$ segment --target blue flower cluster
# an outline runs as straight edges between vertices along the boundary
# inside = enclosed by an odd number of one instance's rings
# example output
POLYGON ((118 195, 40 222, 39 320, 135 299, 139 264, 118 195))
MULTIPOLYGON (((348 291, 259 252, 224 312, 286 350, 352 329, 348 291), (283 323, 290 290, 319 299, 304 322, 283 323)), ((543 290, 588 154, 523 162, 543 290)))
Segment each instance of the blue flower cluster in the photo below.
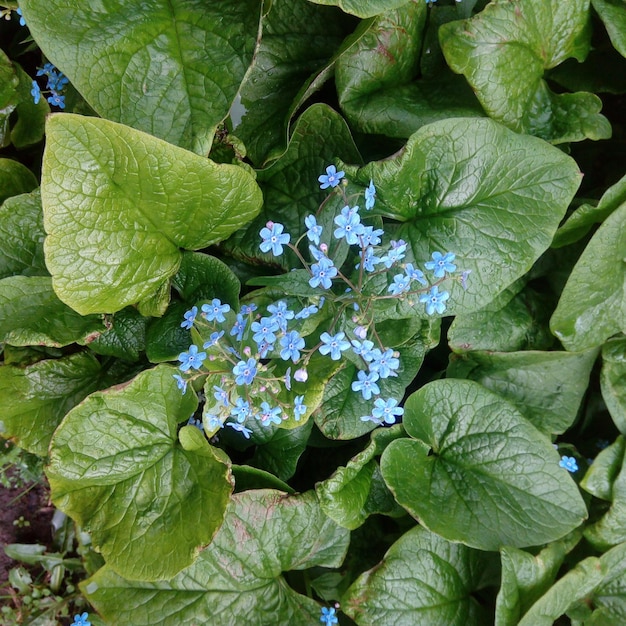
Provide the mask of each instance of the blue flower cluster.
POLYGON ((34 103, 38 104, 41 98, 42 93, 47 93, 51 94, 47 98, 48 103, 61 109, 65 109, 65 97, 62 93, 65 87, 69 82, 68 78, 62 73, 57 71, 55 67, 50 63, 46 63, 43 67, 38 69, 36 76, 47 76, 47 81, 46 90, 41 90, 37 81, 33 80, 32 85, 31 93, 34 103))
MULTIPOLYGON (((372 304, 378 300, 396 299, 423 302, 427 315, 444 314, 449 294, 439 286, 457 271, 454 253, 435 252, 423 266, 432 276, 430 283, 424 272, 405 260, 408 244, 400 239, 383 246, 384 231, 364 221, 358 205, 353 207, 342 183, 345 174, 331 164, 319 178, 320 187, 342 195, 345 205, 334 218, 328 233, 328 220, 318 223, 319 214, 305 216, 305 231, 294 243, 282 224, 270 221, 260 231, 260 251, 279 256, 288 248, 301 260, 309 275, 308 287, 321 290, 318 295, 303 297, 290 296, 272 303, 259 310, 255 304, 244 304, 237 312, 217 298, 185 312, 181 327, 196 330, 201 338, 179 355, 181 373, 173 376, 184 393, 190 380, 209 373, 218 377, 213 389, 214 403, 205 405, 204 428, 211 435, 227 425, 249 438, 252 431, 244 425, 252 420, 261 425, 278 425, 291 418, 298 421, 317 408, 306 404, 309 361, 316 352, 340 366, 347 360, 357 366, 357 375, 350 389, 371 405, 370 412, 359 419, 379 425, 394 424, 404 414, 397 399, 383 397, 380 384, 386 379, 397 376, 401 366, 398 352, 383 344, 377 332, 372 304), (355 253, 337 267, 333 250, 345 243, 355 253), (304 258, 299 246, 308 243, 309 261, 304 258)), ((364 193, 366 212, 375 207, 377 190, 371 180, 364 193)))

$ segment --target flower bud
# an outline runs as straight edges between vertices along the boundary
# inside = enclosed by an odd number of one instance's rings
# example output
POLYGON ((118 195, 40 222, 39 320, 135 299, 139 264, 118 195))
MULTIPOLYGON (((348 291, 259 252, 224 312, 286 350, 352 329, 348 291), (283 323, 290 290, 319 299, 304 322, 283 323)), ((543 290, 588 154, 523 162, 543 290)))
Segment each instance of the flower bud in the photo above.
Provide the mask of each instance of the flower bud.
POLYGON ((294 379, 299 382, 306 382, 308 378, 308 373, 306 369, 304 368, 299 368, 294 374, 294 379))

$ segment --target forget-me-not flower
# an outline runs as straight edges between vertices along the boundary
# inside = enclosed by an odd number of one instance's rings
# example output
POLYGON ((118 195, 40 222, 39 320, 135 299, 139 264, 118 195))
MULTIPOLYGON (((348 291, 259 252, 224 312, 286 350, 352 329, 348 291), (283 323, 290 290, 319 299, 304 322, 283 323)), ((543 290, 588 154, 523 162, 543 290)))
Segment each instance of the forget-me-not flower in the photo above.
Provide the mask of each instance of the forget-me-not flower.
POLYGON ((371 210, 375 203, 376 190, 372 180, 370 180, 369 186, 365 190, 364 194, 365 198, 365 206, 366 210, 371 210))
POLYGON ((326 189, 329 187, 333 188, 339 185, 341 181, 345 174, 345 171, 337 171, 335 165, 331 165, 326 168, 326 174, 318 176, 318 181, 321 183, 320 186, 321 189, 326 189))
POLYGON ((283 233, 285 227, 281 224, 268 221, 266 226, 259 232, 262 239, 260 246, 261 251, 266 253, 271 250, 274 256, 280 256, 283 252, 283 246, 289 243, 290 239, 290 235, 286 233, 283 233))
POLYGON ((179 368, 181 371, 185 372, 192 368, 194 369, 198 369, 202 366, 202 362, 206 359, 206 352, 198 352, 198 347, 195 345, 190 345, 188 352, 179 353, 178 360, 182 362, 179 368))
POLYGON ((329 333, 325 332, 320 335, 320 340, 322 341, 322 345, 320 346, 319 351, 322 355, 326 355, 330 354, 330 358, 333 360, 339 360, 341 357, 341 352, 349 349, 351 345, 349 341, 345 340, 345 333, 341 331, 331 336, 329 333))
POLYGON ((455 259, 455 254, 450 252, 449 252, 444 255, 437 251, 432 253, 432 261, 428 261, 423 265, 429 270, 433 270, 433 274, 435 278, 443 278, 446 272, 451 273, 456 272, 456 265, 452 263, 455 259))
POLYGON ((421 303, 425 303, 425 307, 427 315, 433 315, 435 311, 439 314, 443 314, 446 308, 445 302, 449 297, 449 293, 446 291, 439 292, 439 287, 436 285, 431 288, 430 292, 420 295, 419 300, 421 303))
POLYGON ((222 304, 221 300, 214 298, 211 302, 211 304, 203 304, 201 308, 204 317, 209 321, 216 321, 220 323, 225 321, 224 313, 230 312, 230 305, 226 304, 222 304))
POLYGON ((310 241, 316 245, 320 246, 320 237, 322 233, 322 226, 318 224, 314 215, 307 215, 304 221, 307 228, 306 236, 310 241))
POLYGON ((576 459, 573 457, 566 456, 562 456, 559 462, 559 466, 565 469, 571 473, 577 472, 579 468, 578 467, 576 459))

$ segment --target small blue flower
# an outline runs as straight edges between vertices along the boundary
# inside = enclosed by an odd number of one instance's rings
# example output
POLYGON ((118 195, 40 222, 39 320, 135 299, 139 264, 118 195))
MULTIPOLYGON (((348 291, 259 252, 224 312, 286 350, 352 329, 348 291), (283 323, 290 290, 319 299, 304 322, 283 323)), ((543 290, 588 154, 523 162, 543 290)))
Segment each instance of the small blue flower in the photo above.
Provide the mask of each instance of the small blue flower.
POLYGON ((207 427, 209 431, 217 430, 223 428, 224 425, 221 419, 217 416, 213 414, 206 414, 207 427))
POLYGON ((57 73, 56 71, 52 71, 48 73, 47 88, 54 92, 58 92, 62 91, 65 86, 69 83, 69 79, 62 73, 57 73))
POLYGON ((407 263, 405 267, 405 273, 411 281, 415 280, 424 285, 428 284, 424 274, 421 270, 414 267, 412 263, 407 263))
POLYGON ((203 426, 201 420, 197 419, 192 415, 189 419, 187 423, 187 425, 194 426, 200 430, 202 432, 204 432, 203 426))
POLYGON ((187 329, 191 329, 194 323, 198 310, 197 306, 193 306, 192 309, 184 313, 184 321, 179 325, 183 328, 187 329))
POLYGON ((250 439, 252 432, 253 431, 249 429, 243 425, 244 424, 238 423, 228 422, 226 425, 232 428, 236 431, 242 433, 246 439, 250 439))
POLYGON ((313 315, 319 311, 318 307, 314 305, 310 305, 305 307, 299 312, 295 314, 295 319, 306 319, 313 315))
POLYGON ((341 181, 345 174, 345 171, 337 171, 335 165, 331 165, 326 168, 326 174, 318 176, 318 180, 320 183, 320 189, 326 189, 329 187, 333 188, 339 185, 341 181))
POLYGON ((34 104, 38 104, 41 98, 41 91, 39 86, 37 82, 33 80, 32 83, 32 88, 30 92, 32 97, 33 97, 34 104))
POLYGON ((41 76, 45 75, 48 76, 56 72, 56 68, 55 67, 52 63, 48 62, 46 63, 45 63, 43 67, 38 69, 36 73, 36 76, 41 76))
POLYGON ((576 459, 573 457, 566 456, 562 456, 559 462, 559 466, 565 469, 571 473, 577 472, 579 468, 578 467, 576 459))
POLYGON ((364 227, 361 223, 357 207, 350 208, 348 205, 341 210, 341 214, 335 217, 334 220, 338 227, 333 234, 336 239, 340 239, 345 238, 346 242, 351 245, 359 243, 358 237, 364 231, 364 227))
POLYGON ((316 261, 320 261, 322 259, 327 259, 327 258, 326 254, 316 247, 310 244, 309 248, 311 255, 316 261))
POLYGON ((230 332, 230 335, 236 335, 236 340, 241 341, 248 320, 239 312, 236 317, 236 321, 233 327, 230 332))
POLYGON ((286 361, 290 359, 295 363, 300 359, 300 352, 305 346, 305 341, 296 330, 292 330, 280 339, 280 345, 282 348, 280 355, 281 359, 286 361))
POLYGON ((446 308, 445 302, 449 297, 449 293, 446 291, 439 292, 439 288, 435 284, 428 293, 420 295, 419 301, 426 304, 425 310, 428 315, 432 315, 435 311, 439 314, 443 314, 446 308))
POLYGON ((456 265, 452 263, 455 259, 455 254, 450 252, 449 252, 444 255, 437 251, 432 253, 432 261, 428 261, 423 265, 429 270, 434 270, 433 274, 435 278, 443 278, 446 272, 451 273, 456 272, 456 265))
POLYGON ((65 109, 65 96, 55 92, 47 98, 48 103, 61 109, 65 109))
POLYGON ((213 386, 214 392, 214 397, 217 401, 222 403, 224 406, 228 407, 230 403, 228 393, 222 388, 216 385, 213 386))
POLYGON ((283 246, 289 243, 290 239, 290 235, 286 233, 283 233, 284 227, 282 224, 268 221, 265 227, 259 232, 262 239, 260 246, 261 251, 265 253, 269 252, 271 249, 273 256, 280 256, 283 252, 283 246))
POLYGON ((16 11, 17 15, 20 17, 19 22, 20 26, 25 26, 26 24, 25 20, 23 16, 22 11, 19 7, 16 11))
POLYGON ((372 411, 372 416, 377 420, 381 420, 388 424, 393 424, 396 422, 396 418, 404 414, 404 409, 398 406, 398 402, 393 399, 384 400, 381 398, 377 398, 374 403, 375 408, 372 411))
POLYGON ((337 269, 331 260, 324 257, 317 263, 311 265, 312 276, 309 280, 309 285, 314 288, 320 286, 325 289, 329 289, 332 284, 332 278, 336 277, 338 273, 337 269))
POLYGON ((375 229, 371 226, 366 226, 360 236, 361 242, 362 247, 373 246, 377 245, 381 243, 381 237, 385 232, 381 229, 375 229))
POLYGON ((224 313, 230 312, 230 305, 226 304, 222 304, 221 300, 214 298, 211 302, 211 304, 203 304, 201 308, 204 317, 209 321, 216 321, 220 323, 225 321, 224 313))
POLYGON ((362 395, 365 400, 370 400, 373 394, 380 394, 380 389, 376 383, 380 376, 375 372, 370 372, 369 374, 361 370, 357 373, 358 381, 353 381, 351 386, 352 390, 356 392, 361 391, 362 395))
POLYGON ((333 360, 339 360, 341 357, 341 352, 348 349, 352 346, 349 341, 345 340, 345 333, 341 331, 332 336, 326 332, 322 333, 320 337, 322 344, 319 349, 319 351, 322 355, 326 355, 330 354, 330 358, 333 360))
POLYGON ((267 307, 268 312, 272 314, 270 318, 276 322, 279 329, 285 331, 287 326, 287 320, 294 319, 294 313, 292 310, 288 310, 285 302, 281 300, 267 307))
POLYGON ((364 194, 365 198, 365 206, 366 210, 371 210, 375 203, 376 190, 372 180, 370 180, 369 186, 365 190, 364 194))
POLYGON ((188 381, 181 376, 179 375, 173 375, 173 378, 176 380, 178 389, 185 393, 187 387, 188 381))
POLYGON ((291 367, 288 367, 285 374, 284 378, 284 382, 285 386, 288 391, 291 391, 291 367))
POLYGON ((320 622, 322 622, 324 626, 333 626, 338 623, 338 619, 335 613, 335 608, 321 607, 321 613, 320 622))
POLYGON ((198 352, 198 347, 195 345, 191 345, 188 352, 179 353, 178 360, 182 362, 179 368, 182 372, 186 372, 191 368, 196 369, 200 369, 202 363, 206 358, 206 352, 198 352))
POLYGON ((282 420, 280 416, 281 411, 280 407, 271 408, 267 402, 261 402, 261 413, 255 416, 256 418, 260 420, 263 425, 266 425, 270 423, 280 424, 282 420))
POLYGON ((83 612, 85 613, 74 615, 74 621, 71 626, 91 626, 91 624, 89 620, 88 619, 89 616, 87 612, 83 612))
POLYGON ((407 246, 403 240, 399 240, 397 241, 391 241, 391 248, 385 256, 381 258, 381 262, 385 265, 386 268, 391 268, 393 264, 404 258, 407 246))
POLYGON ((253 303, 249 305, 242 305, 240 311, 241 315, 247 315, 257 310, 257 305, 253 303))
POLYGON ((372 350, 374 347, 374 343, 367 339, 361 342, 356 340, 352 340, 351 343, 353 350, 355 354, 362 357, 365 361, 370 362, 372 359, 372 350))
POLYGON ((381 418, 377 418, 372 415, 368 415, 364 416, 361 416, 360 419, 361 421, 366 422, 370 421, 377 425, 377 426, 381 426, 383 424, 383 420, 381 418))
POLYGON ((277 339, 275 333, 280 329, 276 321, 270 317, 263 317, 258 321, 256 321, 251 324, 251 329, 254 333, 253 338, 259 347, 262 343, 271 344, 277 339))
POLYGON ((243 423, 251 413, 250 403, 240 397, 236 401, 235 406, 231 410, 231 414, 236 418, 239 423, 243 423))
MULTIPOLYGON (((375 256, 373 247, 370 246, 365 249, 363 257, 363 266, 366 271, 371 272, 375 272, 375 265, 383 262, 383 259, 375 256)), ((356 269, 359 269, 360 265, 361 264, 357 264, 356 269)))
POLYGON ((410 277, 404 274, 398 274, 393 277, 393 283, 388 286, 388 291, 394 295, 400 295, 410 289, 410 277))
POLYGON ((300 395, 295 397, 294 404, 294 420, 299 421, 301 417, 306 411, 307 407, 303 404, 304 396, 300 395))
POLYGON ((251 384, 257 372, 257 363, 254 358, 250 358, 246 361, 239 361, 235 366, 232 371, 236 377, 235 381, 237 385, 241 385, 245 384, 247 385, 251 384))
POLYGON ((397 353, 390 349, 388 349, 383 352, 377 348, 370 352, 370 358, 371 362, 369 366, 370 371, 377 372, 381 379, 387 378, 391 376, 397 376, 396 370, 399 368, 400 362, 397 357, 397 353))
POLYGON ((216 345, 223 336, 224 334, 224 330, 217 332, 212 332, 208 341, 203 344, 203 349, 207 349, 216 345))
POLYGON ((317 224, 316 217, 313 215, 309 215, 305 217, 305 224, 308 229, 306 233, 307 238, 316 245, 320 246, 320 237, 322 233, 322 226, 317 224))

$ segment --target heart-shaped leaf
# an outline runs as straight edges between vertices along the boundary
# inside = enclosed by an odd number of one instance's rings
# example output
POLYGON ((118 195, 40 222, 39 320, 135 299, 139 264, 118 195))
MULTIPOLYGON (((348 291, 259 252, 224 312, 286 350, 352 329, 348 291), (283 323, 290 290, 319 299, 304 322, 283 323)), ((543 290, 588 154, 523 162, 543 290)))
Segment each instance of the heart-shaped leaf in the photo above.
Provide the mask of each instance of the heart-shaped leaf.
POLYGON ((47 125, 47 140, 42 173, 42 198, 44 213, 46 263, 53 277, 54 288, 61 299, 82 314, 93 312, 113 312, 161 293, 180 266, 182 255, 181 248, 200 249, 226 238, 258 213, 262 200, 260 191, 250 173, 240 167, 215 163, 132 128, 100 119, 63 114, 51 116, 47 125))
POLYGON ((380 458, 383 476, 399 503, 424 525, 445 538, 485 550, 495 550, 505 545, 520 547, 537 545, 558 539, 578 526, 587 516, 585 505, 575 484, 564 469, 559 467, 559 456, 549 440, 524 419, 515 407, 473 381, 449 379, 431 382, 409 397, 405 405, 404 426, 408 434, 416 439, 402 439, 391 443, 380 458))

